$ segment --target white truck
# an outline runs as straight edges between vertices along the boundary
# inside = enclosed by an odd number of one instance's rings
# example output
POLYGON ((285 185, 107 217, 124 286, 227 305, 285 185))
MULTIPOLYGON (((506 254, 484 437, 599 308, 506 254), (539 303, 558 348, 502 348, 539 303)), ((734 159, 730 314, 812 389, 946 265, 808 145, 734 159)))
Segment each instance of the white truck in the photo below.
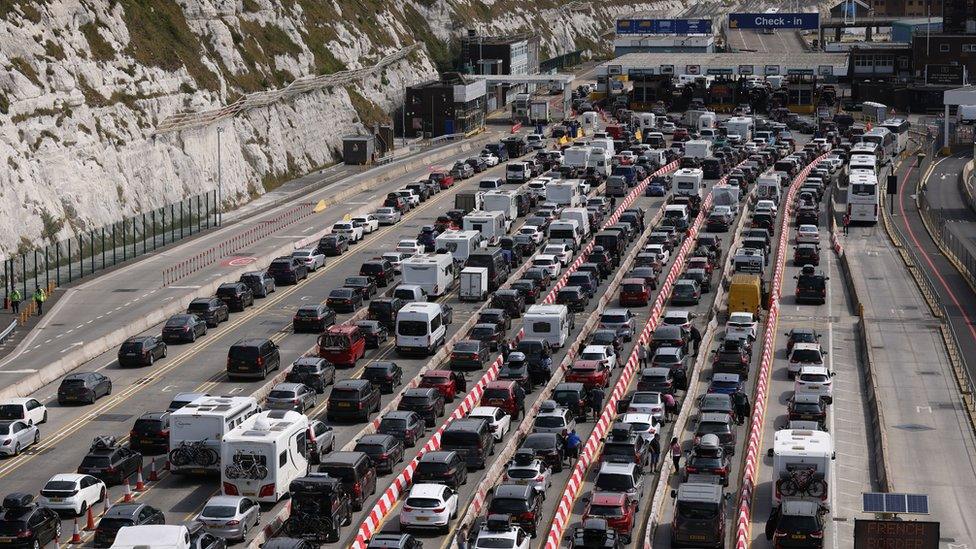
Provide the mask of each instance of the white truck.
POLYGON ((777 505, 784 499, 802 499, 815 501, 826 506, 828 502, 831 462, 834 456, 833 444, 830 433, 816 430, 783 429, 775 432, 773 450, 773 476, 775 483, 772 498, 773 505, 777 505))
POLYGON ((565 208, 561 213, 559 218, 561 221, 568 220, 573 220, 577 222, 583 237, 585 238, 591 234, 591 228, 589 222, 589 211, 585 208, 565 208))
POLYGON ((510 222, 515 219, 518 215, 517 193, 512 190, 495 190, 484 193, 483 197, 482 206, 483 210, 488 212, 499 211, 505 215, 506 220, 510 222))
POLYGON ((703 172, 700 168, 683 168, 676 171, 672 177, 673 188, 675 196, 696 196, 703 199, 705 186, 703 172))
POLYGON ((497 211, 488 212, 479 210, 470 212, 462 218, 462 229, 466 231, 477 231, 481 233, 483 239, 487 241, 489 245, 497 243, 498 239, 507 234, 510 224, 503 212, 497 211))
POLYGON ((589 159, 592 149, 587 146, 571 146, 564 151, 562 166, 575 168, 580 172, 584 171, 589 163, 589 159))
POLYGON ((550 182, 546 188, 546 201, 555 203, 567 207, 578 207, 582 205, 585 197, 580 192, 579 179, 569 179, 567 180, 558 180, 550 182))
POLYGON ((753 117, 748 117, 739 116, 729 118, 725 124, 726 130, 728 135, 739 135, 743 143, 751 140, 755 126, 753 117))
POLYGON ((480 232, 475 230, 448 230, 435 237, 435 250, 446 249, 451 253, 456 261, 461 262, 466 261, 469 255, 473 252, 486 247, 487 243, 480 232))
POLYGON ((685 142, 685 150, 684 157, 697 158, 704 159, 712 156, 712 142, 704 139, 692 140, 685 142))
POLYGON ((530 114, 529 119, 532 124, 548 124, 550 120, 550 107, 548 101, 544 100, 532 100, 530 106, 530 114))
POLYGON ((484 267, 466 267, 461 270, 460 275, 459 301, 483 301, 487 298, 488 292, 488 269, 484 267))
POLYGON ((402 284, 419 286, 425 291, 428 297, 445 295, 453 288, 456 280, 456 271, 452 254, 448 253, 433 253, 416 255, 405 259, 401 262, 402 284))
POLYGON ((565 305, 544 305, 539 304, 530 306, 524 314, 523 322, 525 329, 525 338, 543 339, 549 342, 550 346, 558 348, 564 345, 574 324, 573 316, 569 314, 568 309, 565 305))

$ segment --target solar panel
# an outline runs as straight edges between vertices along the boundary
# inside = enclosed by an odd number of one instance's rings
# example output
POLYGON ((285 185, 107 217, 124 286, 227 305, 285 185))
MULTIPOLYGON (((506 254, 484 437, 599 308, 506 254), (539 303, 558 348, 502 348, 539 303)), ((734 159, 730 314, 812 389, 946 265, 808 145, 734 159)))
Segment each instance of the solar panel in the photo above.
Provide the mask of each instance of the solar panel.
POLYGON ((863 511, 866 513, 883 513, 885 508, 884 505, 884 494, 880 493, 862 493, 863 503, 863 511))
POLYGON ((929 514, 928 495, 918 494, 907 494, 907 512, 917 514, 929 514))
POLYGON ((885 512, 890 513, 906 513, 907 511, 906 494, 885 494, 885 512))

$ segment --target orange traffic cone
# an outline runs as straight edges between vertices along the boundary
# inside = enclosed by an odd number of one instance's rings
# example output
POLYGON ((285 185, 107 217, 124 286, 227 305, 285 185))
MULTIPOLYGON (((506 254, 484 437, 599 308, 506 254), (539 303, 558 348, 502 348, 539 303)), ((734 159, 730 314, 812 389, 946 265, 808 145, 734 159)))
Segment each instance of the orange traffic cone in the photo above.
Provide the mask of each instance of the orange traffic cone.
POLYGON ((75 517, 74 522, 73 533, 69 543, 74 544, 81 544, 82 542, 81 533, 79 527, 78 519, 75 517))
POLYGON ((90 506, 87 509, 87 514, 85 530, 88 531, 94 531, 96 527, 93 512, 90 506))
POLYGON ((146 489, 142 473, 142 466, 140 465, 137 470, 136 485, 135 490, 140 492, 146 489))
POLYGON ((164 463, 163 471, 169 471, 171 468, 170 462, 168 458, 169 457, 167 457, 164 463))
POLYGON ((128 480, 126 480, 124 487, 124 497, 123 502, 133 502, 133 495, 128 480))
POLYGON ((148 477, 149 482, 157 482, 159 479, 156 469, 155 460, 152 460, 151 463, 149 478, 148 477))

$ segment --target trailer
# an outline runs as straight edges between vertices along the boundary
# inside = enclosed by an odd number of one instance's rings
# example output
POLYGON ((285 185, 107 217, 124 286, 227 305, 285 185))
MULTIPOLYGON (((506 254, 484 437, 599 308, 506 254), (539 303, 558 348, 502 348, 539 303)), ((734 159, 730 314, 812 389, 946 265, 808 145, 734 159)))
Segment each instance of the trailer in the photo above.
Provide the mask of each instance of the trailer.
POLYGON ((460 262, 464 262, 472 252, 486 247, 487 243, 480 232, 475 230, 448 230, 438 235, 435 239, 435 250, 446 250, 451 253, 455 261, 460 262))
POLYGON ((729 118, 725 123, 726 131, 727 135, 739 135, 743 143, 747 142, 752 139, 753 132, 755 127, 754 120, 752 117, 747 117, 739 116, 729 118))
POLYGON ((423 254, 404 259, 401 263, 402 285, 415 285, 421 287, 426 293, 428 297, 434 297, 444 295, 454 288, 456 280, 456 269, 453 255, 449 253, 436 253, 432 254, 423 254))
POLYGON ((455 196, 455 208, 468 212, 481 209, 482 201, 482 193, 473 191, 460 191, 455 196))
POLYGON ((502 212, 505 216, 506 220, 510 222, 515 219, 518 215, 517 192, 512 190, 494 190, 484 193, 483 200, 482 210, 489 212, 496 211, 502 212))
POLYGON ((685 152, 684 156, 690 158, 695 158, 704 159, 712 156, 712 142, 707 140, 702 139, 700 140, 690 140, 685 143, 685 152))
POLYGON ((260 409, 255 398, 244 396, 229 396, 211 397, 200 398, 173 412, 170 418, 169 447, 170 451, 169 457, 171 472, 175 474, 186 473, 204 474, 217 472, 220 465, 220 447, 223 436, 241 422, 257 413, 260 409))
POLYGON ((550 106, 548 101, 544 100, 533 100, 530 104, 530 114, 529 119, 532 124, 548 124, 550 121, 550 106))
POLYGON ((574 168, 580 173, 584 172, 587 166, 592 149, 587 146, 571 146, 564 151, 563 156, 562 166, 574 168))
POLYGON ((509 223, 506 219, 504 213, 498 211, 488 212, 477 210, 465 215, 462 221, 462 229, 466 231, 477 231, 481 233, 483 239, 487 241, 490 245, 497 243, 498 239, 507 234, 509 223))
POLYGON ((817 430, 782 429, 775 433, 773 450, 773 476, 775 483, 772 498, 773 506, 777 505, 784 499, 794 500, 801 499, 815 501, 826 506, 828 502, 831 462, 834 457, 833 443, 830 434, 817 430))
POLYGON ((569 207, 578 207, 583 204, 584 198, 580 190, 580 179, 563 180, 551 181, 546 188, 546 200, 552 202, 569 207))
POLYGON ((308 418, 304 414, 289 410, 273 410, 254 415, 223 436, 221 444, 221 487, 224 495, 245 496, 261 503, 275 503, 287 494, 292 481, 305 475, 309 469, 309 463, 304 451, 306 432, 309 426, 308 418))

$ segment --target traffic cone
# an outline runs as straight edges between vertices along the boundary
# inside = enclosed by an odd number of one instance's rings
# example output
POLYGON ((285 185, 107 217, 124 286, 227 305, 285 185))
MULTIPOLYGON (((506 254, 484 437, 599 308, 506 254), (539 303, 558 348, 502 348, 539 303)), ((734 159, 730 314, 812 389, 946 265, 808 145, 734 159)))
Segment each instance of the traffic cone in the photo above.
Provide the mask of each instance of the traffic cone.
POLYGON ((152 460, 151 463, 149 478, 148 477, 149 482, 157 482, 159 479, 156 469, 155 464, 155 460, 152 460))
POLYGON ((91 507, 87 507, 87 513, 85 531, 94 531, 96 527, 93 512, 91 507))
POLYGON ((170 462, 167 455, 166 461, 165 459, 163 470, 165 471, 169 471, 171 469, 170 462))
POLYGON ((142 473, 142 466, 140 465, 137 470, 136 485, 135 490, 140 492, 146 489, 142 473))
POLYGON ((109 496, 108 497, 107 493, 103 500, 103 509, 102 516, 105 516, 111 508, 111 504, 109 496))
POLYGON ((124 497, 123 502, 133 502, 133 495, 128 480, 126 480, 124 487, 124 497))
POLYGON ((76 517, 74 520, 74 524, 72 536, 69 543, 74 544, 81 544, 82 542, 81 533, 79 527, 78 519, 76 517))

